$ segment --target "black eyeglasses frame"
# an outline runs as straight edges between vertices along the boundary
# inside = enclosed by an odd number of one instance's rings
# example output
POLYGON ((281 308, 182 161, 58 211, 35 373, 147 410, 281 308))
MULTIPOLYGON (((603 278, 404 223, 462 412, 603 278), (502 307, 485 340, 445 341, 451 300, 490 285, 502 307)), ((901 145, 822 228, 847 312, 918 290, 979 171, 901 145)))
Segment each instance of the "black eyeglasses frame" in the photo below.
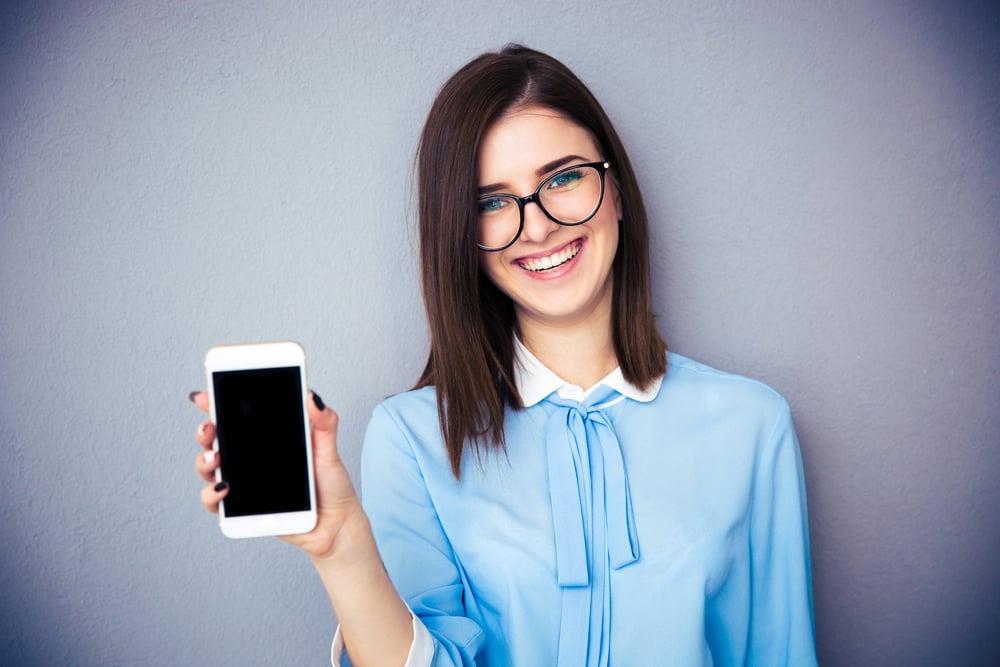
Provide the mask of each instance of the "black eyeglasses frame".
POLYGON ((541 181, 535 191, 529 195, 522 197, 509 193, 492 193, 478 196, 476 202, 500 197, 509 199, 517 203, 519 211, 519 223, 517 231, 511 240, 505 245, 498 247, 489 247, 476 243, 479 249, 486 252, 498 252, 504 250, 514 244, 522 234, 524 223, 524 206, 529 203, 535 203, 547 218, 562 226, 577 226, 585 223, 594 217, 601 208, 605 191, 605 176, 611 165, 608 160, 577 164, 571 165, 557 171, 541 181), (581 168, 595 168, 599 173, 601 189, 599 198, 594 210, 590 215, 581 221, 570 223, 560 221, 547 211, 539 198, 539 194, 543 188, 554 179, 563 174, 581 168))

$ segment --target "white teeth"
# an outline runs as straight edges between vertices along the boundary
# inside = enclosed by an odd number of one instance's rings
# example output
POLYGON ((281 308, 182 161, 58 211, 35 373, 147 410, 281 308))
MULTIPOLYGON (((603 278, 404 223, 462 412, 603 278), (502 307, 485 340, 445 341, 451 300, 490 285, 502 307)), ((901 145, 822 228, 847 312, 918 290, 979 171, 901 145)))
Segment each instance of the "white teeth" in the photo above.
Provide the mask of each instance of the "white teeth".
POLYGON ((520 265, 527 270, 538 272, 548 270, 559 266, 573 259, 578 253, 582 244, 577 243, 567 247, 560 251, 549 256, 520 261, 520 265))

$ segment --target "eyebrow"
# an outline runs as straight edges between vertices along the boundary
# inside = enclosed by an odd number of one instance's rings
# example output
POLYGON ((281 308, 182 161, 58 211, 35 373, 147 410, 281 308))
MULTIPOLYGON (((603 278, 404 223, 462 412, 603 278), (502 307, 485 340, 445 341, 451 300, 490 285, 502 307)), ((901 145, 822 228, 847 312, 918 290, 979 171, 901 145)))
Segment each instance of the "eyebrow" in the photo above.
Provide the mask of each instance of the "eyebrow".
MULTIPOLYGON (((571 154, 562 157, 544 164, 535 171, 536 176, 540 178, 542 176, 574 161, 587 162, 589 158, 571 154)), ((480 195, 498 191, 508 187, 506 183, 496 183, 482 186, 477 189, 477 194, 480 195)))

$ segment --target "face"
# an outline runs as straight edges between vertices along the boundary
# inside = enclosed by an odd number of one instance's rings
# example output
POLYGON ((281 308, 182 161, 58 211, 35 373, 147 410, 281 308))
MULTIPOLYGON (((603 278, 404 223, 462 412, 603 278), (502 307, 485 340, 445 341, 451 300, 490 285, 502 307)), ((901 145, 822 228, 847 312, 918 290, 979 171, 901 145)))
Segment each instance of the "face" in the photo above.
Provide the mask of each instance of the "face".
MULTIPOLYGON (((480 267, 493 283, 513 300, 519 323, 563 326, 606 321, 610 325, 612 289, 612 265, 618 244, 620 205, 617 188, 609 171, 605 178, 605 193, 600 209, 588 222, 575 226, 560 225, 551 220, 533 203, 525 204, 523 229, 518 239, 506 249, 496 252, 480 251, 480 267)), ((488 130, 481 141, 478 168, 480 194, 510 193, 523 197, 533 192, 544 179, 563 168, 605 158, 590 134, 580 126, 552 110, 540 107, 527 107, 510 111, 488 130)))

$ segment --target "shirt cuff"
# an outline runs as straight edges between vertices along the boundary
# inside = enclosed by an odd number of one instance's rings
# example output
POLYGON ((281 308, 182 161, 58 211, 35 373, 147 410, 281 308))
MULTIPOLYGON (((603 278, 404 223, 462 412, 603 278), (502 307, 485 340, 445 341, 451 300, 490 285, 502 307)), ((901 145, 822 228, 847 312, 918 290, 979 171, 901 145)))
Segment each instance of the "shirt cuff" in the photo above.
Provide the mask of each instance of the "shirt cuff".
MULTIPOLYGON (((430 667, 434 653, 433 639, 426 627, 410 609, 414 638, 405 662, 402 667, 430 667)), ((346 652, 340 626, 338 623, 331 649, 331 661, 332 667, 342 667, 341 661, 346 652)))

